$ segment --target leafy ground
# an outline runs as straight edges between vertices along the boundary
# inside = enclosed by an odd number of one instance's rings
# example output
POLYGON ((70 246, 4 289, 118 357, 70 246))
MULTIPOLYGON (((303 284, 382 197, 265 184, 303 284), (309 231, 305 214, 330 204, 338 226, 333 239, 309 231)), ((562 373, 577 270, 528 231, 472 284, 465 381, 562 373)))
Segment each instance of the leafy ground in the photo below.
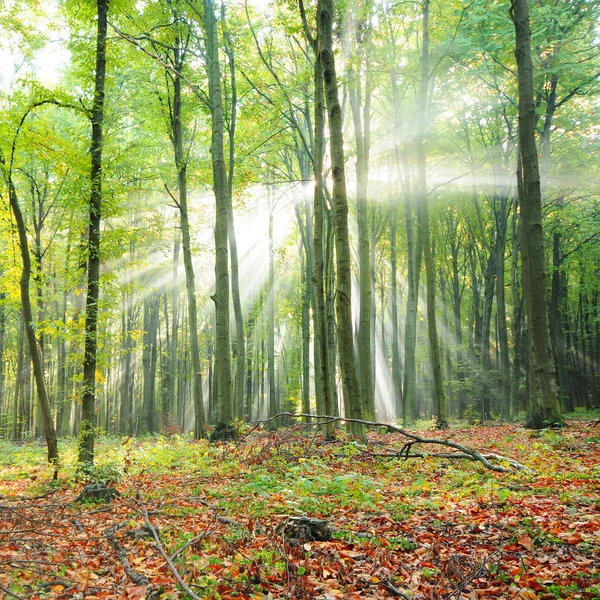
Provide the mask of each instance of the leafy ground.
POLYGON ((141 440, 101 439, 97 449, 98 467, 86 477, 114 483, 122 495, 108 505, 74 502, 85 482, 75 473, 75 442, 62 442, 63 466, 60 483, 53 488, 44 460, 44 448, 37 443, 15 446, 0 440, 0 596, 7 598, 114 598, 185 598, 153 539, 144 534, 144 510, 183 580, 199 598, 341 598, 600 598, 600 426, 573 421, 565 431, 530 432, 513 425, 450 430, 449 438, 474 448, 508 456, 529 466, 531 473, 499 474, 467 461, 431 458, 405 459, 378 456, 399 451, 405 441, 399 436, 372 431, 366 446, 343 441, 324 443, 318 435, 301 434, 300 429, 255 433, 239 443, 215 445, 177 437, 141 440), (291 514, 327 519, 334 530, 332 541, 299 541, 287 539, 281 526, 291 514), (150 585, 138 581, 145 574, 150 585))

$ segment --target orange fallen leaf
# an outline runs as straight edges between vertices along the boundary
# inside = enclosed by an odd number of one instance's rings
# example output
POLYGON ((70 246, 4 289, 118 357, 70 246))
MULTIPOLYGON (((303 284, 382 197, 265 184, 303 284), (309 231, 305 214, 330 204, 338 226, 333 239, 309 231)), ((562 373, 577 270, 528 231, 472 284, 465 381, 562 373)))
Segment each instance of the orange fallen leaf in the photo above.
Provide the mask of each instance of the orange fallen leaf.
POLYGON ((517 540, 520 545, 529 550, 533 546, 533 542, 532 538, 528 535, 526 534, 522 534, 517 540))

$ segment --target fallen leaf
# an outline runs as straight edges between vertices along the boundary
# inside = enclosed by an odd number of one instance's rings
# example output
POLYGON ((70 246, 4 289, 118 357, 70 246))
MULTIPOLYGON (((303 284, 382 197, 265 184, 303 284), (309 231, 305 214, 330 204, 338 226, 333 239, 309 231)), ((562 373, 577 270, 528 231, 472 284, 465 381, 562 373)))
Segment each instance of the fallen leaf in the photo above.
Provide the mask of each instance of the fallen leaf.
POLYGON ((522 534, 517 540, 520 545, 527 549, 531 549, 533 545, 533 541, 531 537, 530 536, 526 534, 522 534))

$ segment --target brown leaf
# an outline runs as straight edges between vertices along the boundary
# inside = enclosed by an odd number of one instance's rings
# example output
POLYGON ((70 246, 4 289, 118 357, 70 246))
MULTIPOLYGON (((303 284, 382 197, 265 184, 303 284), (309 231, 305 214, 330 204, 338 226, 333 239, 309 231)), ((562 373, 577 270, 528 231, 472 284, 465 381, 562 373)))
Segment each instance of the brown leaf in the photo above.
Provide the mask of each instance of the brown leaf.
POLYGON ((126 591, 128 600, 140 600, 146 596, 147 586, 132 586, 126 588, 126 591))
POLYGON ((532 548, 533 544, 533 540, 530 536, 526 534, 522 534, 518 539, 518 544, 519 544, 528 550, 532 548))

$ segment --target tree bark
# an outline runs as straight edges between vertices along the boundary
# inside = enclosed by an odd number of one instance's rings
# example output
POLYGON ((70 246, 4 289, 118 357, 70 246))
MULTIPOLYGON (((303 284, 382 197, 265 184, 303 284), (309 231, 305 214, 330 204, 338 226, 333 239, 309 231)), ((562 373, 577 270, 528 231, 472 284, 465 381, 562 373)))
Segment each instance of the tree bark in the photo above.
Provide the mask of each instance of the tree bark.
POLYGON ((230 425, 233 418, 233 411, 231 389, 231 370, 229 320, 229 265, 228 246, 229 200, 227 176, 224 155, 224 130, 220 64, 219 63, 217 25, 213 0, 204 0, 206 68, 209 86, 209 96, 212 128, 211 139, 211 153, 214 191, 216 203, 215 234, 215 293, 212 297, 215 304, 216 319, 215 374, 217 389, 217 399, 219 415, 218 419, 221 424, 230 425))
POLYGON ((107 28, 109 4, 108 0, 97 0, 97 13, 98 17, 97 32, 94 102, 92 112, 92 135, 90 151, 91 157, 91 187, 89 209, 88 254, 88 276, 86 304, 82 407, 80 427, 79 462, 94 464, 94 443, 97 349, 98 307, 100 275, 100 235, 102 188, 102 162, 106 59, 107 28))
POLYGON ((391 302, 392 328, 391 332, 392 340, 392 374, 393 398, 397 418, 400 418, 402 414, 402 393, 401 370, 401 361, 399 345, 398 304, 397 273, 397 246, 396 235, 397 231, 396 216, 396 210, 392 210, 390 217, 390 240, 391 256, 390 260, 391 268, 391 302))
POLYGON ((182 240, 182 249, 185 274, 188 315, 189 335, 193 374, 193 393, 195 421, 194 435, 197 440, 205 436, 205 419, 202 384, 202 366, 200 356, 198 336, 198 325, 195 277, 191 247, 188 207, 187 178, 187 165, 184 151, 182 117, 182 103, 180 70, 183 66, 183 59, 180 48, 175 49, 175 63, 179 68, 178 72, 173 76, 173 101, 171 119, 172 141, 174 150, 178 181, 180 223, 182 240))
POLYGON ((542 203, 537 149, 535 137, 536 116, 534 99, 533 70, 531 55, 531 35, 528 0, 514 0, 510 7, 510 13, 515 27, 519 98, 519 153, 522 176, 519 181, 520 216, 521 222, 521 248, 524 272, 524 292, 532 350, 534 382, 534 397, 533 410, 527 425, 534 428, 539 428, 554 424, 563 424, 556 386, 555 369, 550 346, 550 338, 546 297, 546 275, 541 204, 542 203))
POLYGON ((375 404, 373 390, 373 370, 371 334, 372 308, 369 219, 368 210, 368 192, 370 109, 371 96, 370 81, 368 77, 364 97, 364 107, 359 75, 355 69, 350 69, 349 95, 352 112, 357 152, 356 161, 356 193, 359 248, 359 313, 358 344, 359 382, 364 418, 371 421, 375 418, 375 404))
POLYGON ((235 229, 233 207, 233 187, 235 164, 235 138, 237 111, 237 92, 235 58, 231 36, 225 26, 225 3, 221 3, 221 10, 224 33, 226 43, 224 47, 228 58, 231 81, 231 96, 230 101, 231 111, 228 131, 229 137, 229 169, 227 175, 228 203, 228 236, 231 270, 231 292, 233 304, 236 332, 236 343, 234 355, 236 360, 234 395, 234 416, 239 419, 243 418, 245 390, 246 349, 244 331, 244 320, 240 296, 239 273, 239 265, 236 234, 235 229))
POLYGON ((418 177, 417 188, 418 192, 417 209, 419 231, 422 239, 426 278, 427 321, 431 364, 433 380, 433 394, 437 427, 442 428, 447 427, 447 416, 446 399, 444 393, 441 366, 441 357, 436 319, 435 298, 435 266, 430 235, 426 175, 426 157, 424 141, 426 126, 429 79, 429 6, 430 0, 424 0, 423 7, 423 34, 421 64, 421 79, 419 93, 419 107, 417 119, 416 149, 416 157, 418 177))
MULTIPOLYGON (((25 222, 20 206, 16 190, 12 178, 11 169, 5 173, 6 182, 8 187, 9 201, 17 228, 19 247, 22 259, 22 271, 20 281, 20 290, 23 319, 33 370, 43 422, 44 436, 46 441, 48 462, 55 470, 55 479, 58 471, 58 449, 56 432, 52 418, 50 403, 45 380, 43 360, 36 336, 36 330, 30 296, 31 260, 25 222)), ((5 167, 4 157, 0 156, 0 164, 5 167)))
MULTIPOLYGON (((328 114, 333 181, 333 200, 335 229, 336 265, 336 311, 338 331, 338 346, 346 413, 351 418, 361 419, 363 411, 356 368, 351 308, 351 257, 348 227, 348 206, 346 188, 342 124, 342 114, 339 98, 333 46, 333 24, 334 12, 332 0, 319 0, 317 11, 317 22, 319 46, 319 57, 323 70, 324 87, 328 114)), ((348 427, 354 435, 362 435, 363 429, 359 423, 353 423, 348 427)))

